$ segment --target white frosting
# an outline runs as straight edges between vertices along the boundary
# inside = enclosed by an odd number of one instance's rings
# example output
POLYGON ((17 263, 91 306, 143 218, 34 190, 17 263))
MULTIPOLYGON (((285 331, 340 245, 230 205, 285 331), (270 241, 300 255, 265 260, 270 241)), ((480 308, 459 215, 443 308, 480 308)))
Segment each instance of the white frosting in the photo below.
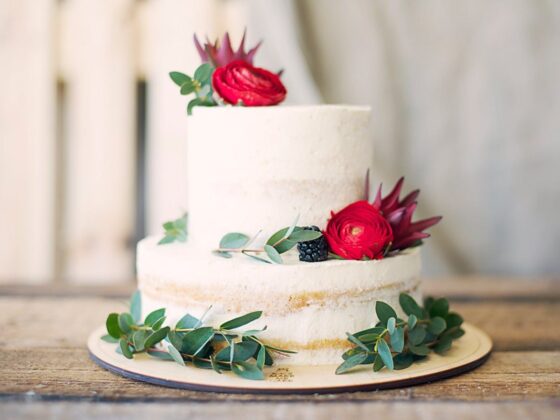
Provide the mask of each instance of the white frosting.
MULTIPOLYGON (((151 237, 139 242, 137 262, 139 286, 143 296, 143 312, 147 312, 165 306, 172 323, 188 312, 198 317, 211 305, 207 321, 215 325, 245 313, 257 310, 264 310, 262 319, 254 323, 254 328, 267 325, 268 329, 262 335, 263 339, 286 341, 304 345, 320 340, 345 339, 345 332, 354 332, 371 326, 377 321, 374 306, 376 300, 382 300, 397 308, 399 292, 406 291, 419 298, 420 255, 418 249, 409 250, 397 256, 373 261, 330 260, 322 263, 303 263, 298 261, 295 252, 290 252, 284 265, 264 264, 244 256, 225 259, 213 255, 208 251, 185 244, 156 245, 159 238, 151 237)), ((341 348, 302 350, 287 361, 293 364, 332 364, 340 362, 341 348)))
POLYGON ((366 171, 373 166, 373 142, 370 131, 370 109, 366 107, 327 105, 313 106, 247 107, 197 107, 189 119, 187 142, 188 146, 187 164, 188 177, 189 241, 208 249, 214 248, 225 233, 237 231, 252 235, 262 228, 261 242, 274 231, 290 224, 299 213, 301 225, 325 225, 331 210, 338 210, 363 196, 366 171))

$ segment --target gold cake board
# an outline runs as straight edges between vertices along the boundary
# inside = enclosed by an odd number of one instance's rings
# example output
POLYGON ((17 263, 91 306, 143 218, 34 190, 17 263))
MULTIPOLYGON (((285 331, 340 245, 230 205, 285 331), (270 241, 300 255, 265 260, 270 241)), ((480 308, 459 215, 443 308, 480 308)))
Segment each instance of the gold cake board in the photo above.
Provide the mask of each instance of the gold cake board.
POLYGON ((281 365, 265 368, 265 380, 256 381, 239 378, 230 372, 217 373, 211 370, 196 368, 188 365, 184 367, 174 362, 160 360, 145 354, 137 354, 131 361, 115 351, 117 344, 106 343, 100 338, 107 333, 104 326, 98 328, 89 336, 88 347, 92 360, 100 366, 110 371, 129 378, 163 386, 199 391, 259 394, 300 394, 363 391, 393 388, 408 386, 431 382, 463 373, 480 366, 488 357, 492 348, 491 339, 485 332, 466 322, 463 326, 465 333, 463 337, 454 341, 451 349, 442 356, 434 354, 404 370, 388 372, 387 368, 374 374, 371 365, 360 366, 349 372, 341 375, 334 375, 337 365, 309 366, 281 365))

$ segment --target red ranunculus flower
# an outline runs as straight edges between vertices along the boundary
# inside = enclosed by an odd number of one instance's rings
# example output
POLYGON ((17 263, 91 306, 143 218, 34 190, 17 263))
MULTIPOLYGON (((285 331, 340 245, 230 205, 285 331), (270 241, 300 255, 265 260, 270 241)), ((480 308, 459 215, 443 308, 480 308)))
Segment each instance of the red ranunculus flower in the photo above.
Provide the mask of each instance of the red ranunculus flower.
POLYGON ((337 213, 331 212, 331 218, 328 222, 324 235, 332 252, 346 259, 360 260, 365 258, 374 259, 381 259, 388 244, 392 241, 393 237, 391 226, 376 208, 366 201, 358 201, 349 205, 337 213))
POLYGON ((244 106, 265 106, 278 104, 284 100, 287 92, 278 75, 264 69, 255 67, 244 61, 237 60, 230 63, 225 66, 216 68, 212 76, 212 83, 214 90, 225 102, 236 105, 241 102, 244 106))

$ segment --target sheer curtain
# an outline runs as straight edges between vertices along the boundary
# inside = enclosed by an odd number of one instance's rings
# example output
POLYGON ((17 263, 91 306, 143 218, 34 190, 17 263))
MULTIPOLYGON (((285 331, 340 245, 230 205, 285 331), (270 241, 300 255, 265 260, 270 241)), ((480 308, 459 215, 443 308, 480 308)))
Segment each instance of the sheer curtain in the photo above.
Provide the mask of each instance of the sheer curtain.
POLYGON ((434 236, 424 248, 426 273, 430 275, 479 272, 487 274, 540 275, 560 273, 558 205, 560 201, 560 3, 553 1, 509 0, 437 1, 305 0, 301 1, 248 1, 247 23, 251 40, 264 38, 266 42, 256 62, 272 68, 286 68, 285 77, 291 103, 337 103, 370 104, 373 110, 372 140, 376 145, 375 177, 389 188, 401 174, 406 176, 405 188, 422 188, 418 217, 442 214, 445 220, 433 230, 434 236))

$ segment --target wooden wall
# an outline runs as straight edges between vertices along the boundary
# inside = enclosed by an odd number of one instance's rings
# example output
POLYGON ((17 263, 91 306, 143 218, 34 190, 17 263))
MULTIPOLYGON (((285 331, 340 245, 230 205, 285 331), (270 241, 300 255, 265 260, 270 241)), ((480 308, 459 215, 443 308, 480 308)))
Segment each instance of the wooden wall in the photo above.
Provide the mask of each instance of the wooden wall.
POLYGON ((114 282, 132 280, 134 272, 133 263, 135 241, 143 234, 157 232, 162 221, 178 216, 186 207, 184 154, 186 127, 185 101, 167 77, 170 70, 192 71, 199 61, 192 43, 193 32, 215 36, 227 28, 239 28, 233 35, 237 40, 243 28, 243 8, 236 7, 236 1, 212 0, 2 0, 0 4, 0 199, 0 282, 114 282))

